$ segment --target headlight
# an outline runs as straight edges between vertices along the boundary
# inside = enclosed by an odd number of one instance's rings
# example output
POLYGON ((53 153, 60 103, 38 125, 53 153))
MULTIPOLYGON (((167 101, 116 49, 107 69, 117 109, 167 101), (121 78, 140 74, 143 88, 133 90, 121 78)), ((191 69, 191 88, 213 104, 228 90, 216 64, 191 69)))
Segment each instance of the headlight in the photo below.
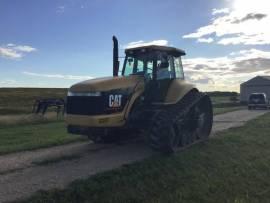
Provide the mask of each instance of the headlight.
POLYGON ((68 91, 68 96, 93 96, 94 97, 101 96, 101 92, 74 92, 68 91))

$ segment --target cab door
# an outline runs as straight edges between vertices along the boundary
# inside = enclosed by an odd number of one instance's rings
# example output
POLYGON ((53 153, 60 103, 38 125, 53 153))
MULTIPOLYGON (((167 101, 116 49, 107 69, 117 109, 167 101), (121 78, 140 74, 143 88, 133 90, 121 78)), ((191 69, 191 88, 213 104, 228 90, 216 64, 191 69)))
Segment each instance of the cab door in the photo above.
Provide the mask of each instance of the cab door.
POLYGON ((162 56, 155 61, 153 71, 153 80, 149 81, 146 85, 146 97, 149 103, 163 103, 165 100, 169 89, 171 84, 174 80, 180 79, 184 79, 183 70, 182 66, 181 59, 180 57, 168 56, 162 56))

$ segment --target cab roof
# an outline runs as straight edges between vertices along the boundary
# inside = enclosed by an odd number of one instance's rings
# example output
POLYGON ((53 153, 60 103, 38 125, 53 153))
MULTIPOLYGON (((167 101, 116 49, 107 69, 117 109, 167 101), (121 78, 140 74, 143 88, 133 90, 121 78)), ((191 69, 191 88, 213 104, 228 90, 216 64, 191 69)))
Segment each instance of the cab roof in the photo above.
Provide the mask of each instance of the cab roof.
POLYGON ((157 51, 161 51, 166 52, 173 55, 181 56, 186 55, 185 51, 174 47, 165 46, 151 45, 147 45, 149 46, 144 46, 131 48, 127 48, 125 51, 126 54, 140 54, 146 52, 157 51))

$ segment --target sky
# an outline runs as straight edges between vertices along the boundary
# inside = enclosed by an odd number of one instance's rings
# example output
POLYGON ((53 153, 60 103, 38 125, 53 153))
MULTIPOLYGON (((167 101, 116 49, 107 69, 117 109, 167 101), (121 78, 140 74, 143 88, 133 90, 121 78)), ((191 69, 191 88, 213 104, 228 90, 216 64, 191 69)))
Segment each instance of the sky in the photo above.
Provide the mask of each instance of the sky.
POLYGON ((195 84, 201 91, 239 91, 239 84, 258 75, 270 75, 270 0, 264 0, 166 0, 49 0, 45 1, 37 0, 0 0, 0 87, 68 87, 77 82, 88 79, 112 75, 112 36, 117 35, 120 46, 120 56, 124 56, 124 51, 126 47, 148 44, 168 45, 184 49, 187 54, 183 59, 184 68, 186 80, 195 84))

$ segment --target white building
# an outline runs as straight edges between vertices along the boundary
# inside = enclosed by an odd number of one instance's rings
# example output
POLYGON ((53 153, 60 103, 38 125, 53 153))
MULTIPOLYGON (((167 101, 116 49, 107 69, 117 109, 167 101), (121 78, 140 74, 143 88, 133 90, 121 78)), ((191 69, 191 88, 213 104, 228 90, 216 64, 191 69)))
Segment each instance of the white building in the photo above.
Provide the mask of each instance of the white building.
POLYGON ((257 76, 245 82, 240 85, 240 101, 243 102, 247 102, 250 94, 255 93, 264 93, 266 94, 268 99, 270 99, 270 76, 257 76))

